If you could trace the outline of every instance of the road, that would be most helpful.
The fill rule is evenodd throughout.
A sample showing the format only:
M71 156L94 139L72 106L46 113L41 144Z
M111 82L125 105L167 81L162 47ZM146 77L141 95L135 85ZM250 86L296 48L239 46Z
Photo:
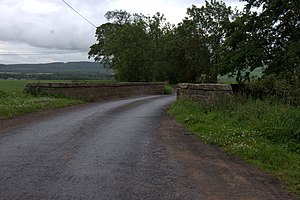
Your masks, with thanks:
M126 199L130 200L139 199L286 199L292 197L281 188L276 179L248 166L243 162L211 146L203 144L200 140L167 116L164 110L175 98L174 96L148 96L94 104L81 108L61 113L28 123L21 126L0 131L0 199L116 199Z

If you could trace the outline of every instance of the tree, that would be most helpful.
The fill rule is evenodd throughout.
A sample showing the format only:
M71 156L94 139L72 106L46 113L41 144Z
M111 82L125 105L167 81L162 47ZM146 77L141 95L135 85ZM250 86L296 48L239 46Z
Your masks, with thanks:
M104 24L98 27L96 32L97 40L96 44L92 45L89 53L89 57L93 57L97 61L101 62L112 68L115 72L115 78L120 81L166 81L168 78L165 72L166 60L164 52L164 45L162 41L164 34L168 31L170 24L166 22L164 16L158 13L152 17L147 17L141 14L130 14L125 11L108 11L105 16L108 20L113 22Z
M170 58L167 53L168 44L171 37L172 27L170 23L166 21L166 19L163 14L157 13L153 16L148 18L147 22L148 24L147 34L149 35L150 39L150 44L148 50L149 63L152 67L153 71L153 80L158 81L167 81L172 83L176 83L177 73L173 66L170 62Z
M237 75L237 81L242 82L249 79L249 72L259 67L265 68L265 75L269 74L292 73L300 66L300 13L299 6L295 0L246 0L247 4L245 8L245 13L231 24L231 28L227 37L223 51L224 53L220 64L223 74L230 72ZM261 8L260 12L256 11Z
M218 73L216 66L220 58L220 50L224 42L228 25L235 16L231 8L226 6L225 3L212 0L210 2L206 1L206 5L199 8L195 6L187 9L188 16L176 27L167 22L163 15L159 13L151 17L147 17L141 14L131 14L124 11L108 11L105 16L109 22L98 27L96 32L97 42L91 46L89 53L89 58L93 57L97 61L101 62L114 70L116 79L123 81L168 81L173 83L180 82L216 82Z
M226 28L234 14L230 7L226 7L225 3L214 0L209 1L211 2L206 1L204 6L197 8L195 5L187 9L188 16L180 23L175 32L178 43L178 45L175 49L177 53L175 55L177 58L177 63L179 71L179 77L181 82L217 82L217 74L216 65L219 59L219 50L225 41Z

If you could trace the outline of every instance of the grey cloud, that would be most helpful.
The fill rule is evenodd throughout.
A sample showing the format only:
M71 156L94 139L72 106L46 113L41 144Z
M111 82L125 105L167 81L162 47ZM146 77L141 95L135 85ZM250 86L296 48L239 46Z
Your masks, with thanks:
M95 28L90 26L89 24L73 12L68 7L61 7L58 11L44 14L45 13L31 13L22 11L20 8L3 10L0 7L2 18L2 22L0 22L0 29L1 31L0 40L5 41L16 41L26 43L33 46L40 47L62 49L87 49L94 41L94 36ZM83 9L82 13L88 13L89 11Z
M0 27L1 32L0 37L0 41L16 41L37 47L61 49L87 50L95 40L94 34L96 29L81 18L61 1L56 1L42 0L38 1L41 6L44 3L50 3L51 7L58 9L56 10L45 11L49 8L42 7L36 8L37 10L30 11L27 5L24 9L24 1L19 0L13 1L5 0L0 3L6 5L6 7L0 7L1 18ZM113 0L67 0L65 1L79 11L83 15L88 18L91 22L97 26L106 21L103 16L109 4L117 1ZM172 4L178 4L187 5L187 3L192 4L195 0L188 0L188 2L180 0L171 1L169 0L165 3ZM227 2L238 2L236 1L230 0ZM169 10L164 13L170 12Z
M95 42L95 28L89 24L68 7L60 0L0 0L0 59L0 63L13 62L14 58L16 62L32 62L44 62L48 60L56 61L69 60L77 60L75 59L85 60L90 46ZM97 26L105 22L104 14L109 10L122 9L130 9L127 11L141 12L145 14L154 14L152 10L144 5L147 2L149 6L149 1L134 1L139 2L135 4L131 2L129 3L124 0L65 0L84 16ZM200 5L205 0L170 0L162 1L158 4L161 1L153 0L158 5L153 5L153 8L157 8L159 12L166 14L168 20L175 23L179 20L180 16L181 8L186 8L193 4ZM22 54L10 55L1 53L6 51L15 52L29 52L28 55ZM226 0L225 2L238 5L238 0Z
M0 63L6 64L19 63L38 63L58 61L62 62L69 61L78 61L83 60L81 61L87 60L87 52L78 50L63 50L53 49L34 47L23 43L17 42L0 42L0 56Z
M76 52L78 53L70 53L60 54L62 53L56 54L43 54L29 55L31 54L25 55L8 55L4 56L0 54L0 63L3 64L25 63L40 63L59 62L64 62L69 61L67 62L78 61L88 61L86 53L80 52ZM67 57L67 61L66 59Z

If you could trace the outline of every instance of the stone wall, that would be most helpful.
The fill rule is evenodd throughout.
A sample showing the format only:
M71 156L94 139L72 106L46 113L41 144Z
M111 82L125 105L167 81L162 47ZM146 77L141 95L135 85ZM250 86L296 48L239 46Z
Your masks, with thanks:
M164 94L164 83L124 83L102 84L78 83L28 83L25 88L23 92L32 93L48 94L52 95L68 97L96 102L94 101L100 101L127 97L149 95L159 95Z
M183 98L192 100L196 101L200 101L207 104L211 103L215 103L227 96L229 96L233 94L232 90L231 85L223 84L199 84L181 83L183 84L178 84L177 91L177 98Z

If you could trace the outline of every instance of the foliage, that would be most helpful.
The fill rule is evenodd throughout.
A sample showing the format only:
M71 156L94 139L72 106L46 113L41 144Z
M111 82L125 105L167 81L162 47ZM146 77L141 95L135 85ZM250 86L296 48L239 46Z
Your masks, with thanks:
M151 17L147 17L141 14L131 14L124 11L109 11L105 16L109 22L98 27L96 31L97 42L90 47L89 56L111 68L115 71L117 80L122 81L167 81L172 83L181 82L216 82L217 73L214 67L218 59L219 49L223 42L225 33L225 25L229 22L233 15L231 9L224 4L214 0L199 8L193 6L187 10L188 16L176 27L171 25L166 20L162 14L158 13Z
M179 121L183 123L201 137L205 142L217 145L230 152L244 159L250 163L258 166L269 172L271 172L281 179L287 186L291 190L300 194L300 126L299 122L300 118L300 108L278 103L248 99L244 97L232 97L234 98L224 99L224 102L217 105L207 106L200 103L183 100L178 101L172 105L169 112Z
M260 100L266 99L270 101L279 102L292 105L299 106L300 106L300 77L295 75L294 73L283 73L278 75L272 74L265 77L264 78L249 82L247 85L248 90L250 91L251 97L262 99Z
M176 29L176 31L179 43L178 52L179 50L178 57L179 68L181 72L180 82L216 82L218 73L216 70L215 65L219 60L220 54L219 56L220 47L223 45L226 32L226 27L235 17L234 12L222 2L213 0L210 2L206 1L204 6L199 8L193 5L192 7L187 9L188 16L180 23Z
M229 27L228 25L228 32L223 49L222 59L220 63L218 63L220 72L222 74L230 73L233 75L237 75L237 81L242 82L250 79L249 72L259 67L265 68L265 75L274 74L278 75L284 72L295 73L295 71L300 65L300 9L295 0L269 0L265 1L259 0L246 0L247 2L245 11L242 16L233 21ZM257 8L262 11L258 13Z
M151 18L136 14L132 15L122 10L120 11L110 11L105 15L107 19L114 22L104 24L98 27L96 33L97 39L97 43L91 46L91 50L89 52L89 56L111 68L115 71L116 79L120 81L144 81L146 82L155 80L154 68L160 60L158 55L154 56L153 49L159 49L159 47L154 45L162 43L157 41L160 39L162 33L167 26L164 21L165 19L158 13Z
M173 94L174 93L174 89L171 85L167 84L165 84L164 87L164 93L168 95Z
M300 8L295 0L246 0L246 5L243 12L233 10L221 1L209 0L201 8L194 5L187 9L187 16L177 26L169 24L162 14L158 13L151 17L140 14L131 14L124 11L109 11L105 16L109 22L98 27L96 33L97 41L90 49L89 56L113 69L116 75L117 80L124 81L166 81L171 83L184 82L217 82L217 77L227 75L234 77L238 83L245 83L251 80L251 72L261 68L266 79L268 75L280 77L284 73L296 75L300 68Z

